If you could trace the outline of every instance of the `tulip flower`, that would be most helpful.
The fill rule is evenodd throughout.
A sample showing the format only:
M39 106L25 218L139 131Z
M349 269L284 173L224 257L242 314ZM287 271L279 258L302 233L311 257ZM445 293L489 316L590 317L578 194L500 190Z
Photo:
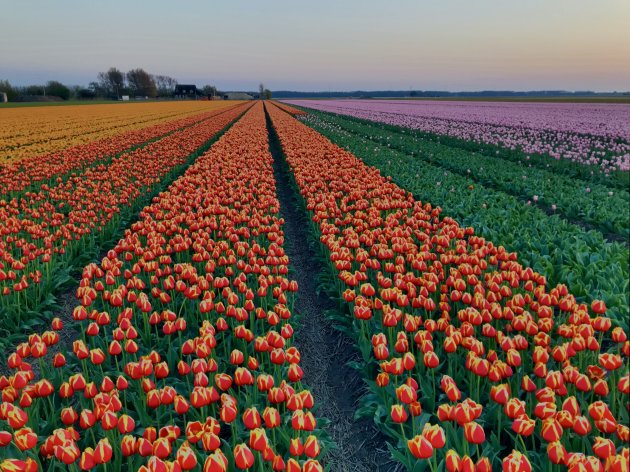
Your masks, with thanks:
M505 457L502 462L502 467L504 472L531 472L532 468L531 464L526 456L519 452L520 451L513 450L512 453Z
M411 453L415 457L419 459L427 459L433 455L433 447L431 443L427 438L422 435L416 435L415 437L407 441L408 448Z
M96 446L94 450L94 460L96 464L105 464L107 463L112 459L113 451L108 439L104 438L99 441Z
M467 441L472 444L482 444L485 440L485 430L477 423L473 421L464 424L464 434Z
M405 410L404 405L392 405L391 410L391 416L392 420L396 423L404 423L407 421L408 415L407 411Z
M244 444L237 444L234 450L235 465L242 470L248 469L254 465L254 456L250 449Z

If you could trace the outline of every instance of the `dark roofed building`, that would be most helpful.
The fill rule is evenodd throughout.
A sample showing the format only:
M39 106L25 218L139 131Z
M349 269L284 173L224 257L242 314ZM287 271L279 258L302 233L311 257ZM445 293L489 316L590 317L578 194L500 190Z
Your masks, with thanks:
M175 86L174 95L175 98L192 98L197 99L201 94L201 90L200 92L195 85L179 84Z

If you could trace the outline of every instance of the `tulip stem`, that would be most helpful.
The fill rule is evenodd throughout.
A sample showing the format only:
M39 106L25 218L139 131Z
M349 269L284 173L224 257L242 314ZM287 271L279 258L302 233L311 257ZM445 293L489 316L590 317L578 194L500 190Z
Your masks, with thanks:
M502 424L502 420L503 412L499 410L498 415L497 435L499 444L501 443Z

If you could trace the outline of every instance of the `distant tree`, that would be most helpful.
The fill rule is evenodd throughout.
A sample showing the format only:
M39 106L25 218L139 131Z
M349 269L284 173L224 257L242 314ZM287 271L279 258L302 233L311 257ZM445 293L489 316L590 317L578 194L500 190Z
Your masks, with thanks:
M174 91L177 84L177 80L171 77L163 75L155 75L154 79L157 89L157 95L163 97L167 97L172 96Z
M204 95L211 96L215 96L219 94L217 89L215 86L209 85L205 85L201 90Z
M105 96L109 96L118 98L123 91L125 84L125 74L121 71L114 67L112 67L106 72L102 72L98 74L98 82L101 90L105 92Z
M76 98L81 99L92 99L96 98L97 95L95 90L90 88L85 88L78 90L76 94Z
M99 82L94 81L89 83L87 90L91 91L91 94L92 92L94 98L99 97L104 98L110 96L108 90L104 88L100 82Z
M268 89L264 89L263 94L265 100L270 100L272 97L272 92Z
M79 93L82 88L81 86L77 85L72 85L74 86L69 86L70 95L70 99L78 99L79 97Z
M264 96L264 92L265 88L263 83L260 83L259 86L259 99L261 99L262 100Z
M129 87L134 95L139 96L147 96L153 98L157 96L157 89L156 84L152 76L142 68L139 68L128 71L126 76Z
M46 89L46 95L50 96L54 96L62 98L64 100L68 100L70 97L70 90L68 87L57 81L48 81L45 87Z
M46 94L46 90L44 85L28 85L21 90L22 94L26 95L39 96L45 96Z
M3 92L7 94L7 97L10 101L15 99L18 95L18 91L10 84L8 80L0 80L0 92Z

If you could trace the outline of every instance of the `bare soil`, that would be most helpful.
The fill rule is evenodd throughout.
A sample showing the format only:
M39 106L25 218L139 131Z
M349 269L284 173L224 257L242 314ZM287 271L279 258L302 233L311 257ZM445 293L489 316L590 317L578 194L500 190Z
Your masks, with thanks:
M300 208L296 194L291 185L286 162L269 121L270 149L274 159L274 170L281 215L284 219L285 249L289 257L291 277L298 282L298 295L294 310L300 322L294 337L295 344L302 354L302 364L305 374L304 380L313 393L316 401L318 417L325 417L330 423L324 428L336 445L328 451L323 461L328 470L343 472L380 472L402 470L401 465L391 460L386 444L387 439L379 432L371 421L366 419L355 421L354 416L360 397L366 392L366 387L358 372L349 366L348 362L360 360L353 346L352 340L334 328L325 311L338 309L337 303L326 295L318 292L318 277L323 269L315 251L309 244L309 232L307 216Z

